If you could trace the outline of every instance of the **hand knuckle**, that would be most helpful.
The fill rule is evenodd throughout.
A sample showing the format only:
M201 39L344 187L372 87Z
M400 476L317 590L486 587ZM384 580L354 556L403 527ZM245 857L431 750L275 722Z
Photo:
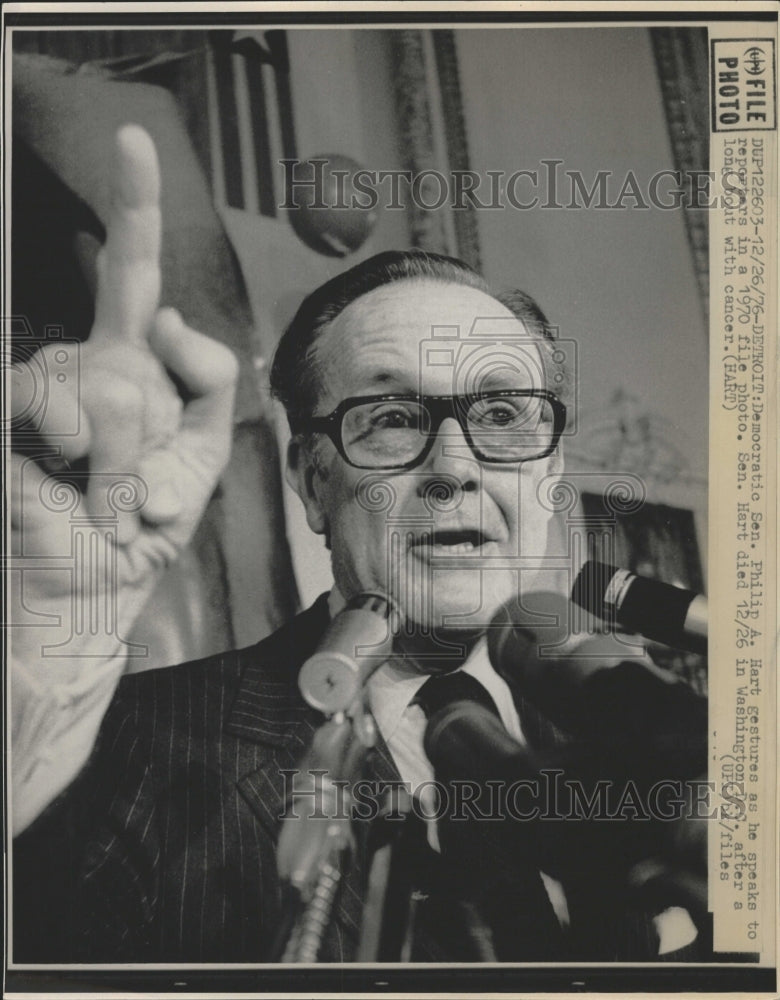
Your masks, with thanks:
M232 350L226 347L224 347L220 354L219 362L216 366L216 372L219 376L221 383L225 385L233 385L237 382L239 375L239 364L238 359Z
M204 371L207 375L205 380L212 389L227 388L234 386L238 380L240 368L238 360L234 352L226 346L215 341L211 341L207 364L204 359Z
M114 376L95 381L91 387L90 398L91 404L103 410L109 409L114 413L126 418L136 416L142 411L144 404L143 392L141 388L129 380Z

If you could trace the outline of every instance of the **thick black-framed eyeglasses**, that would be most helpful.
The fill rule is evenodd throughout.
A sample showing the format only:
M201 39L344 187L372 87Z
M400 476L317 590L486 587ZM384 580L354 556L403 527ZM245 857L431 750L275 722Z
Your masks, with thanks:
M410 469L422 463L430 451L443 421L450 416L456 419L471 450L479 462L513 464L545 458L555 450L565 426L567 408L551 391L539 389L513 389L454 396L425 396L413 394L390 394L346 398L329 415L304 420L305 428L327 434L347 463L357 468L391 470Z

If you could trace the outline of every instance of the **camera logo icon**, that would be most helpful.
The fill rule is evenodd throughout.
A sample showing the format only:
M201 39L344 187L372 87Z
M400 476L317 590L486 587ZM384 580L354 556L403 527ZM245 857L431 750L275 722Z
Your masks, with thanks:
M79 341L65 336L62 326L46 325L43 338L36 337L26 317L13 316L5 319L4 324L7 342L11 344L11 367L12 414L10 424L16 439L35 436L52 404L52 392L57 391L57 436L74 436L80 433L81 345Z
M476 319L469 329L453 326L432 327L431 338L421 341L419 360L420 381L419 394L424 395L425 377L432 368L449 368L451 395L470 398L484 392L502 389L522 388L552 391L566 405L568 413L564 435L576 434L577 418L577 346L576 341L555 336L543 340L522 329L514 317L484 317Z

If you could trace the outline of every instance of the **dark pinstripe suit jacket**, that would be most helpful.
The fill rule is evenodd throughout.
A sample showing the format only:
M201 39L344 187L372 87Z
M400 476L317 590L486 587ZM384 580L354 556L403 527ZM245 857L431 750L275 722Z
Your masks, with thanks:
M329 619L325 597L293 622L254 647L180 666L124 677L106 717L91 760L80 777L14 845L14 960L20 962L254 962L266 960L281 919L282 899L275 863L275 844L284 807L282 770L295 767L321 717L303 702L296 687L298 667L313 650ZM535 866L525 865L517 891L524 901L515 914L517 951L502 957L519 960L565 958L564 944ZM626 946L625 919L615 920L615 900L599 891L580 921L574 892L572 920L590 929L573 954L593 959L638 958L648 954L649 939ZM321 958L327 961L348 961L354 956L362 910L365 857L360 847L339 897ZM447 902L432 900L422 908L415 958L424 961L462 961L470 955ZM397 779L397 769L381 745L371 761L372 776L379 779ZM522 722L536 742L545 735L526 709ZM624 946L616 944L616 927L624 939ZM364 846L367 824L357 836ZM592 886L579 896L593 896Z

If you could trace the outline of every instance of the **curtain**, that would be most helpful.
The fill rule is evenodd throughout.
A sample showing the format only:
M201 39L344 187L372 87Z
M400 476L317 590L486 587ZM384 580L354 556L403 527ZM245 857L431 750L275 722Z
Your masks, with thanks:
M676 169L682 173L686 192L690 196L684 209L685 224L701 298L702 308L706 321L709 309L709 250L707 209L693 207L691 201L696 197L691 186L693 175L708 171L710 130L708 115L709 102L708 89L709 54L706 28L694 29L687 27L683 29L667 28L649 28Z

